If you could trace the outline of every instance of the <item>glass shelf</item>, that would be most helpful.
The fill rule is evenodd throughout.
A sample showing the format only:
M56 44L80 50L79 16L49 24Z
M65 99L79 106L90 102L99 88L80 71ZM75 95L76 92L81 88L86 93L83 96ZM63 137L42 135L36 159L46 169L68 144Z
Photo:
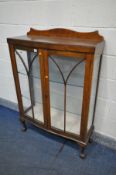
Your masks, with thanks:
M52 106L51 104L51 108L57 111L65 112L64 111L64 109L59 108L55 106ZM75 112L75 113L72 112L67 110L67 115L69 113L73 115L77 115L80 116L80 114ZM29 103L30 99L30 98L26 96L25 97L22 93L22 98L28 101ZM39 104L43 104L37 100L36 99L35 103L41 105ZM25 111L27 109L25 106ZM76 100L77 100L77 99L76 98Z
M34 119L35 119L41 122L44 122L43 115L43 104L36 101L35 100L33 105L31 105L30 100L31 99L25 96L22 96L23 102L25 101L25 108L24 112L25 110L25 115L31 117L29 118L33 118L33 113L34 111ZM33 112L32 111L33 109Z
M43 114L43 109L42 104L38 104L40 103L37 104L33 106L34 114L34 119L35 119L43 123L44 123ZM33 118L32 112L32 108L26 112L25 115L29 116L29 117Z
M41 77L30 74L29 77L36 78L37 79L41 79L39 78ZM27 76L27 74L19 71L17 72L22 75Z
M30 98L26 96L25 97L22 93L22 98L27 99L25 100L30 100ZM35 100L34 102L38 104L42 104L43 103L39 102L39 100Z
M71 84L67 83L68 86L73 86L83 88L85 86L81 85L84 83L77 83L80 85ZM62 82L60 82L53 80L50 79L49 81L53 83L61 84L65 84ZM39 75L38 77L31 74L30 75L29 77L37 79L41 80L40 79ZM28 75L22 72L17 72L20 74L24 76L26 76Z

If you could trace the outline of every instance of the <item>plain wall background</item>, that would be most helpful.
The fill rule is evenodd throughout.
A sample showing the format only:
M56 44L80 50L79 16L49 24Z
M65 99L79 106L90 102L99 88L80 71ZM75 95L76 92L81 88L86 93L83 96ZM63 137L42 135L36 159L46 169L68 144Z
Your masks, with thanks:
M101 1L93 0L19 0L3 0L5 1L0 0L0 98L1 98L17 103L17 99L16 97L13 78L12 73L10 60L6 38L14 36L23 35L28 31L30 27L34 27L40 29L45 29L59 27L67 28L79 31L90 31L99 30L100 34L104 36L105 40L105 47L103 56L101 72L100 79L99 91L98 95L97 104L95 124L95 130L100 133L111 137L116 139L116 0L99 0Z

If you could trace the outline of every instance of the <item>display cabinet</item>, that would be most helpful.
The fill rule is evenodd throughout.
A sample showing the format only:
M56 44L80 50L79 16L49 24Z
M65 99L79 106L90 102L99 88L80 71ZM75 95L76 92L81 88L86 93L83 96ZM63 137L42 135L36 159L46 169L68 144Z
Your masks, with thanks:
M98 31L87 33L82 33L66 29L58 28L60 29L40 30L36 30L31 28L27 35L18 37L10 38L7 39L9 46L11 60L17 95L19 107L20 115L20 119L22 123L25 131L27 129L26 120L37 126L47 131L55 134L75 141L79 144L81 148L80 157L84 159L85 155L84 150L87 144L90 140L94 127L94 120L95 108L97 93L99 78L100 66L103 49L104 45L104 41L103 37L98 34Z

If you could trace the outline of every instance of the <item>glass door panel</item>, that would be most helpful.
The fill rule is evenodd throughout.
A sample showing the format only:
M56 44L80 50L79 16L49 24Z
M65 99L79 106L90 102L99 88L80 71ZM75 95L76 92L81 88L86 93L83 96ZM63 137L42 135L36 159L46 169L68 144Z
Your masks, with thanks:
M77 59L79 60L75 60L75 68L72 72L67 82L67 94L66 96L67 100L66 105L67 103L67 108L66 112L67 116L66 124L66 131L68 131L72 133L75 133L80 134L80 130L81 116L82 107L83 95L84 79L85 67L85 62L81 60L84 60L82 59Z
M50 98L51 118L51 127L54 128L61 130L65 132L68 132L80 135L80 125L81 115L82 105L83 95L84 77L84 73L85 67L84 58L75 58L60 56L55 56L51 55L50 57L49 55L49 74L50 94Z
M49 75L50 91L50 96L51 112L51 126L52 126L61 130L64 130L64 122L63 118L64 112L64 107L63 98L64 86L62 78L59 72L59 68L57 67L53 61L54 61L53 59L49 59Z
M16 49L15 52L17 66L19 78L20 83L21 91L22 98L25 115L38 121L43 123L44 122L43 113L42 94L41 87L40 72L39 61L37 52L28 52L30 51Z

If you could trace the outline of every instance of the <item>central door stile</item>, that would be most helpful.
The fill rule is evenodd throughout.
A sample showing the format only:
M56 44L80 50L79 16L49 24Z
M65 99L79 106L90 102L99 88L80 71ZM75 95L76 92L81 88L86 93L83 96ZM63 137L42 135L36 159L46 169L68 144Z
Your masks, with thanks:
M49 90L49 78L48 63L48 54L47 50L39 49L38 52L39 57L40 69L41 75L40 73L41 79L41 86L42 92L43 106L44 122L45 125L49 130L50 126L50 105Z

